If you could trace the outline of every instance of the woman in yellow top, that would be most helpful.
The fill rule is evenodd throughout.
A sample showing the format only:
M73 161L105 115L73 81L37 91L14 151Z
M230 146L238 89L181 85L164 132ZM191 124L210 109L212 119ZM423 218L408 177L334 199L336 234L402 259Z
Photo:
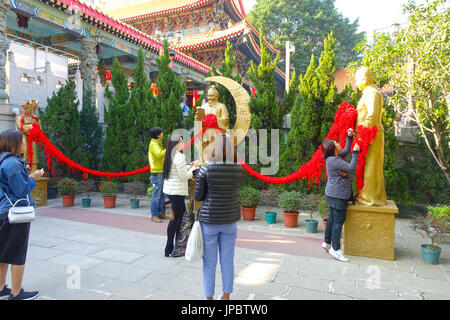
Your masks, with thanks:
M158 127L155 127L150 130L151 141L149 145L149 149L148 154L151 171L150 181L153 185L153 189L151 201L151 220L155 222L160 223L162 219L168 219L164 213L164 208L165 194L162 192L163 188L163 167L165 155L166 150L162 146L161 140L163 136L162 129Z

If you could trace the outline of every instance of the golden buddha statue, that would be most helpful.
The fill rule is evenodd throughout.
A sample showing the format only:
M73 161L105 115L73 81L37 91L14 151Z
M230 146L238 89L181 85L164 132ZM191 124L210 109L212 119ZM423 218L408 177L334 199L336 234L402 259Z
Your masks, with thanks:
M35 113L38 107L38 101L32 100L27 102L22 106L23 110L16 118L16 125L19 130L24 134L26 140L28 141L28 133L32 128L33 123L37 123L42 130L42 128L39 120ZM28 156L28 151L27 149L24 155L24 158L27 162L32 163L31 173L38 169L37 168L38 161L36 147L36 143L33 142L32 150L33 154L33 158L31 162Z
M383 206L387 204L386 197L383 166L384 162L384 129L382 123L383 98L381 92L373 83L373 78L371 70L366 67L362 67L356 73L355 78L357 87L361 90L363 94L358 104L357 109L358 114L357 121L357 127L361 125L368 128L375 126L378 128L376 139L372 143L369 148L366 158L364 178L364 186L358 198L358 202L364 205L375 206Z
M218 101L219 95L216 88L213 84L208 91L207 94L208 103L203 107L198 107L196 111L195 120L195 126L196 132L200 132L203 128L202 122L204 117L209 114L213 114L216 115L219 128L224 133L226 133L229 127L229 114L226 106ZM200 139L200 144L196 144L200 149L200 158L203 162L207 162L207 156L209 153L209 148L218 133L216 129L208 128L202 135Z

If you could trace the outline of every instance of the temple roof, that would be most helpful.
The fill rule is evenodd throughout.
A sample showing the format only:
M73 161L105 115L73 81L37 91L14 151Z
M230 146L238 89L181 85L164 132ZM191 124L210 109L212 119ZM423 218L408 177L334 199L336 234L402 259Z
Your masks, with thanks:
M166 14L172 12L186 11L205 6L218 0L163 0L165 1L157 0L138 0L134 1L126 0L107 0L103 5L103 10L109 14L118 18L128 20L143 17ZM232 2L239 14L243 17L245 17L245 12L242 0L227 0Z
M59 0L58 2L50 0L41 0L65 12L70 5L81 13L81 17L87 22L98 26L118 36L154 52L159 52L164 47L159 43L146 34L137 29L114 17L105 13L97 8L93 8L88 1L82 0ZM209 72L210 68L202 63L192 58L181 52L177 51L174 60L186 66L205 74Z

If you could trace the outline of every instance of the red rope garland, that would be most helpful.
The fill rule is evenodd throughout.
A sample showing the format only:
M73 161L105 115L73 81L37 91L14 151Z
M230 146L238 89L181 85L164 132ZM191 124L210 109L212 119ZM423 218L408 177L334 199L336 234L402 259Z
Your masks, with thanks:
M95 176L103 176L111 178L116 177L123 177L140 174L151 170L150 166L130 172L114 173L103 172L89 169L82 166L69 159L58 149L52 144L42 131L37 123L33 123L33 128L29 131L28 138L28 145L30 151L33 141L44 145L44 151L47 156L49 168L53 171L51 160L54 157L57 161L65 163L70 168L83 172L84 178L88 174ZM261 175L246 164L239 158L239 162L248 173L252 176L267 183L274 184L285 184L307 178L309 186L316 185L321 185L321 181L322 169L326 174L325 165L325 160L322 156L322 147L320 145L309 161L295 172L285 177L274 177ZM356 108L345 101L338 109L332 126L325 140L332 139L339 142L344 146L349 128L355 129L357 114ZM357 135L354 142L359 144L361 150L356 171L358 191L365 185L363 180L364 174L365 157L369 147L376 137L377 133L377 127L368 128L359 125ZM209 114L204 117L203 122L204 128L185 145L184 149L187 149L208 128L215 128L221 132L215 115ZM29 152L31 160L32 158L32 151Z

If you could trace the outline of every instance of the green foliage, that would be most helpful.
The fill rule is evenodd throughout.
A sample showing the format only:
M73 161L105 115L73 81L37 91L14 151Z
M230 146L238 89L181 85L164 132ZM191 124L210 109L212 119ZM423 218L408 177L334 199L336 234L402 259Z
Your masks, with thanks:
M336 50L336 58L338 67L345 67L347 63L358 59L356 53L352 50L356 44L364 37L364 33L357 33L359 21L350 22L348 18L343 17L334 4L334 0L258 0L256 4L248 15L250 23L267 35L269 42L275 46L278 50L285 51L285 44L287 40L291 41L296 48L296 52L292 58L292 65L303 75L306 71L312 53L316 58L323 49L323 39L331 32L333 32L339 44Z
M148 145L150 141L150 129L154 126L157 117L156 106L156 102L149 87L149 82L144 72L144 54L141 47L138 53L137 65L133 70L134 87L131 90L128 106L129 128L127 128L128 140L128 151L126 167L128 172L144 167L148 165ZM138 179L135 175L132 179Z
M95 183L93 180L89 179L85 180L83 180L79 182L79 192L82 194L86 194L86 198L90 198L90 192L92 192L96 190Z
M184 128L183 113L180 105L182 96L184 95L186 88L185 83L181 83L179 78L170 67L170 59L168 45L167 41L164 41L164 54L157 59L158 68L159 72L157 81L157 85L160 92L157 99L161 109L161 123L160 125L163 130L165 140L176 129Z
M124 189L125 193L135 196L134 197L133 199L137 199L139 195L144 194L146 190L145 185L145 184L139 181L134 181L125 184Z
M324 50L321 54L319 61L319 65L316 67L314 55L311 56L309 67L304 75L299 75L299 88L300 94L296 99L291 112L291 129L287 137L286 145L280 159L280 172L283 176L288 175L295 171L309 160L318 147L323 141L331 128L337 108L349 93L349 89L342 94L338 94L334 81L334 74L337 63L336 64L334 49L336 41L331 33L324 40ZM284 187L288 190L295 190L305 192L310 192L306 182L298 181Z
M317 209L320 198L320 196L318 195L310 194L312 195L305 194L301 195L301 196L299 201L301 210L305 210L310 216L310 220L312 220L313 214L313 212Z
M80 146L83 145L84 141L80 133L80 115L78 109L78 105L76 91L76 86L74 81L70 79L63 86L47 100L48 104L44 112L39 108L39 115L41 122L43 131L49 139L62 153L75 162L83 166L88 166L88 158ZM72 173L65 164L58 163L54 162L53 167L56 176L68 176Z
M318 201L317 208L317 210L319 214L322 219L328 219L329 215L329 207L327 204L326 199L322 198Z
M64 178L59 181L58 180L57 186L59 194L64 195L75 195L79 193L80 189L79 183L75 179Z
M280 192L278 187L269 185L267 189L261 191L260 194L260 200L259 200L262 205L268 207L268 211L271 211L272 207L277 206L279 200Z
M424 159L417 159L405 158L405 163L399 171L406 176L409 192L414 198L416 202L434 204L441 203L450 205L450 184L442 173L442 171L435 162L430 153L428 152L423 139L421 139L417 150L423 155ZM447 149L447 157L449 156L450 150Z
M146 195L147 193L147 198L150 200L152 197L153 190L153 186L152 186L148 188L147 187Z
M249 186L243 186L239 191L239 200L242 207L250 208L257 207L259 202L259 194L258 190L253 188Z
M127 133L130 127L129 120L128 100L129 96L128 82L124 72L121 68L119 60L115 57L113 66L111 70L112 77L111 82L115 91L111 91L108 84L105 91L105 95L109 101L109 105L105 113L106 133L103 145L103 153L101 165L102 171L113 172L125 172L127 168L127 157L129 149L129 136Z
M375 76L375 81L382 85L389 82L393 85L394 91L387 101L394 106L396 112L409 117L412 122L416 123L429 151L450 183L450 167L447 153L450 131L448 112L448 94L449 90L448 69L450 62L450 56L448 52L448 32L450 25L450 13L446 0L434 0L422 5L417 5L413 2L408 2L404 9L408 14L409 23L407 27L403 28L393 37L382 33L374 36L374 45L370 46L366 41L361 42L356 48L357 53L364 53L363 65L371 68ZM354 63L351 67L356 70L360 63Z
M277 101L276 81L274 75L279 59L279 54L272 63L271 58L264 44L262 35L260 39L261 47L261 62L257 67L252 60L248 75L249 79L252 81L256 89L257 97L255 98L251 95L250 104L250 110L252 114L251 127L256 130L263 129L275 129L279 128L279 109Z
M288 212L299 211L300 209L300 199L303 195L299 192L293 191L289 192L285 191L280 194L279 199L279 207L283 209L283 211Z
M438 237L443 242L448 242L450 235L450 207L446 205L437 205L435 206L428 206L428 213L426 217L421 217L417 218L411 226L412 230L422 233L432 241L431 245L433 246Z
M94 170L98 169L101 157L103 130L99 122L98 114L95 106L92 100L92 91L88 91L84 93L83 100L83 106L80 115L80 134L84 142L81 147L87 159L88 165L87 167Z
M103 197L114 197L117 195L118 189L118 185L116 182L112 181L102 181L99 187L99 191L100 191Z

